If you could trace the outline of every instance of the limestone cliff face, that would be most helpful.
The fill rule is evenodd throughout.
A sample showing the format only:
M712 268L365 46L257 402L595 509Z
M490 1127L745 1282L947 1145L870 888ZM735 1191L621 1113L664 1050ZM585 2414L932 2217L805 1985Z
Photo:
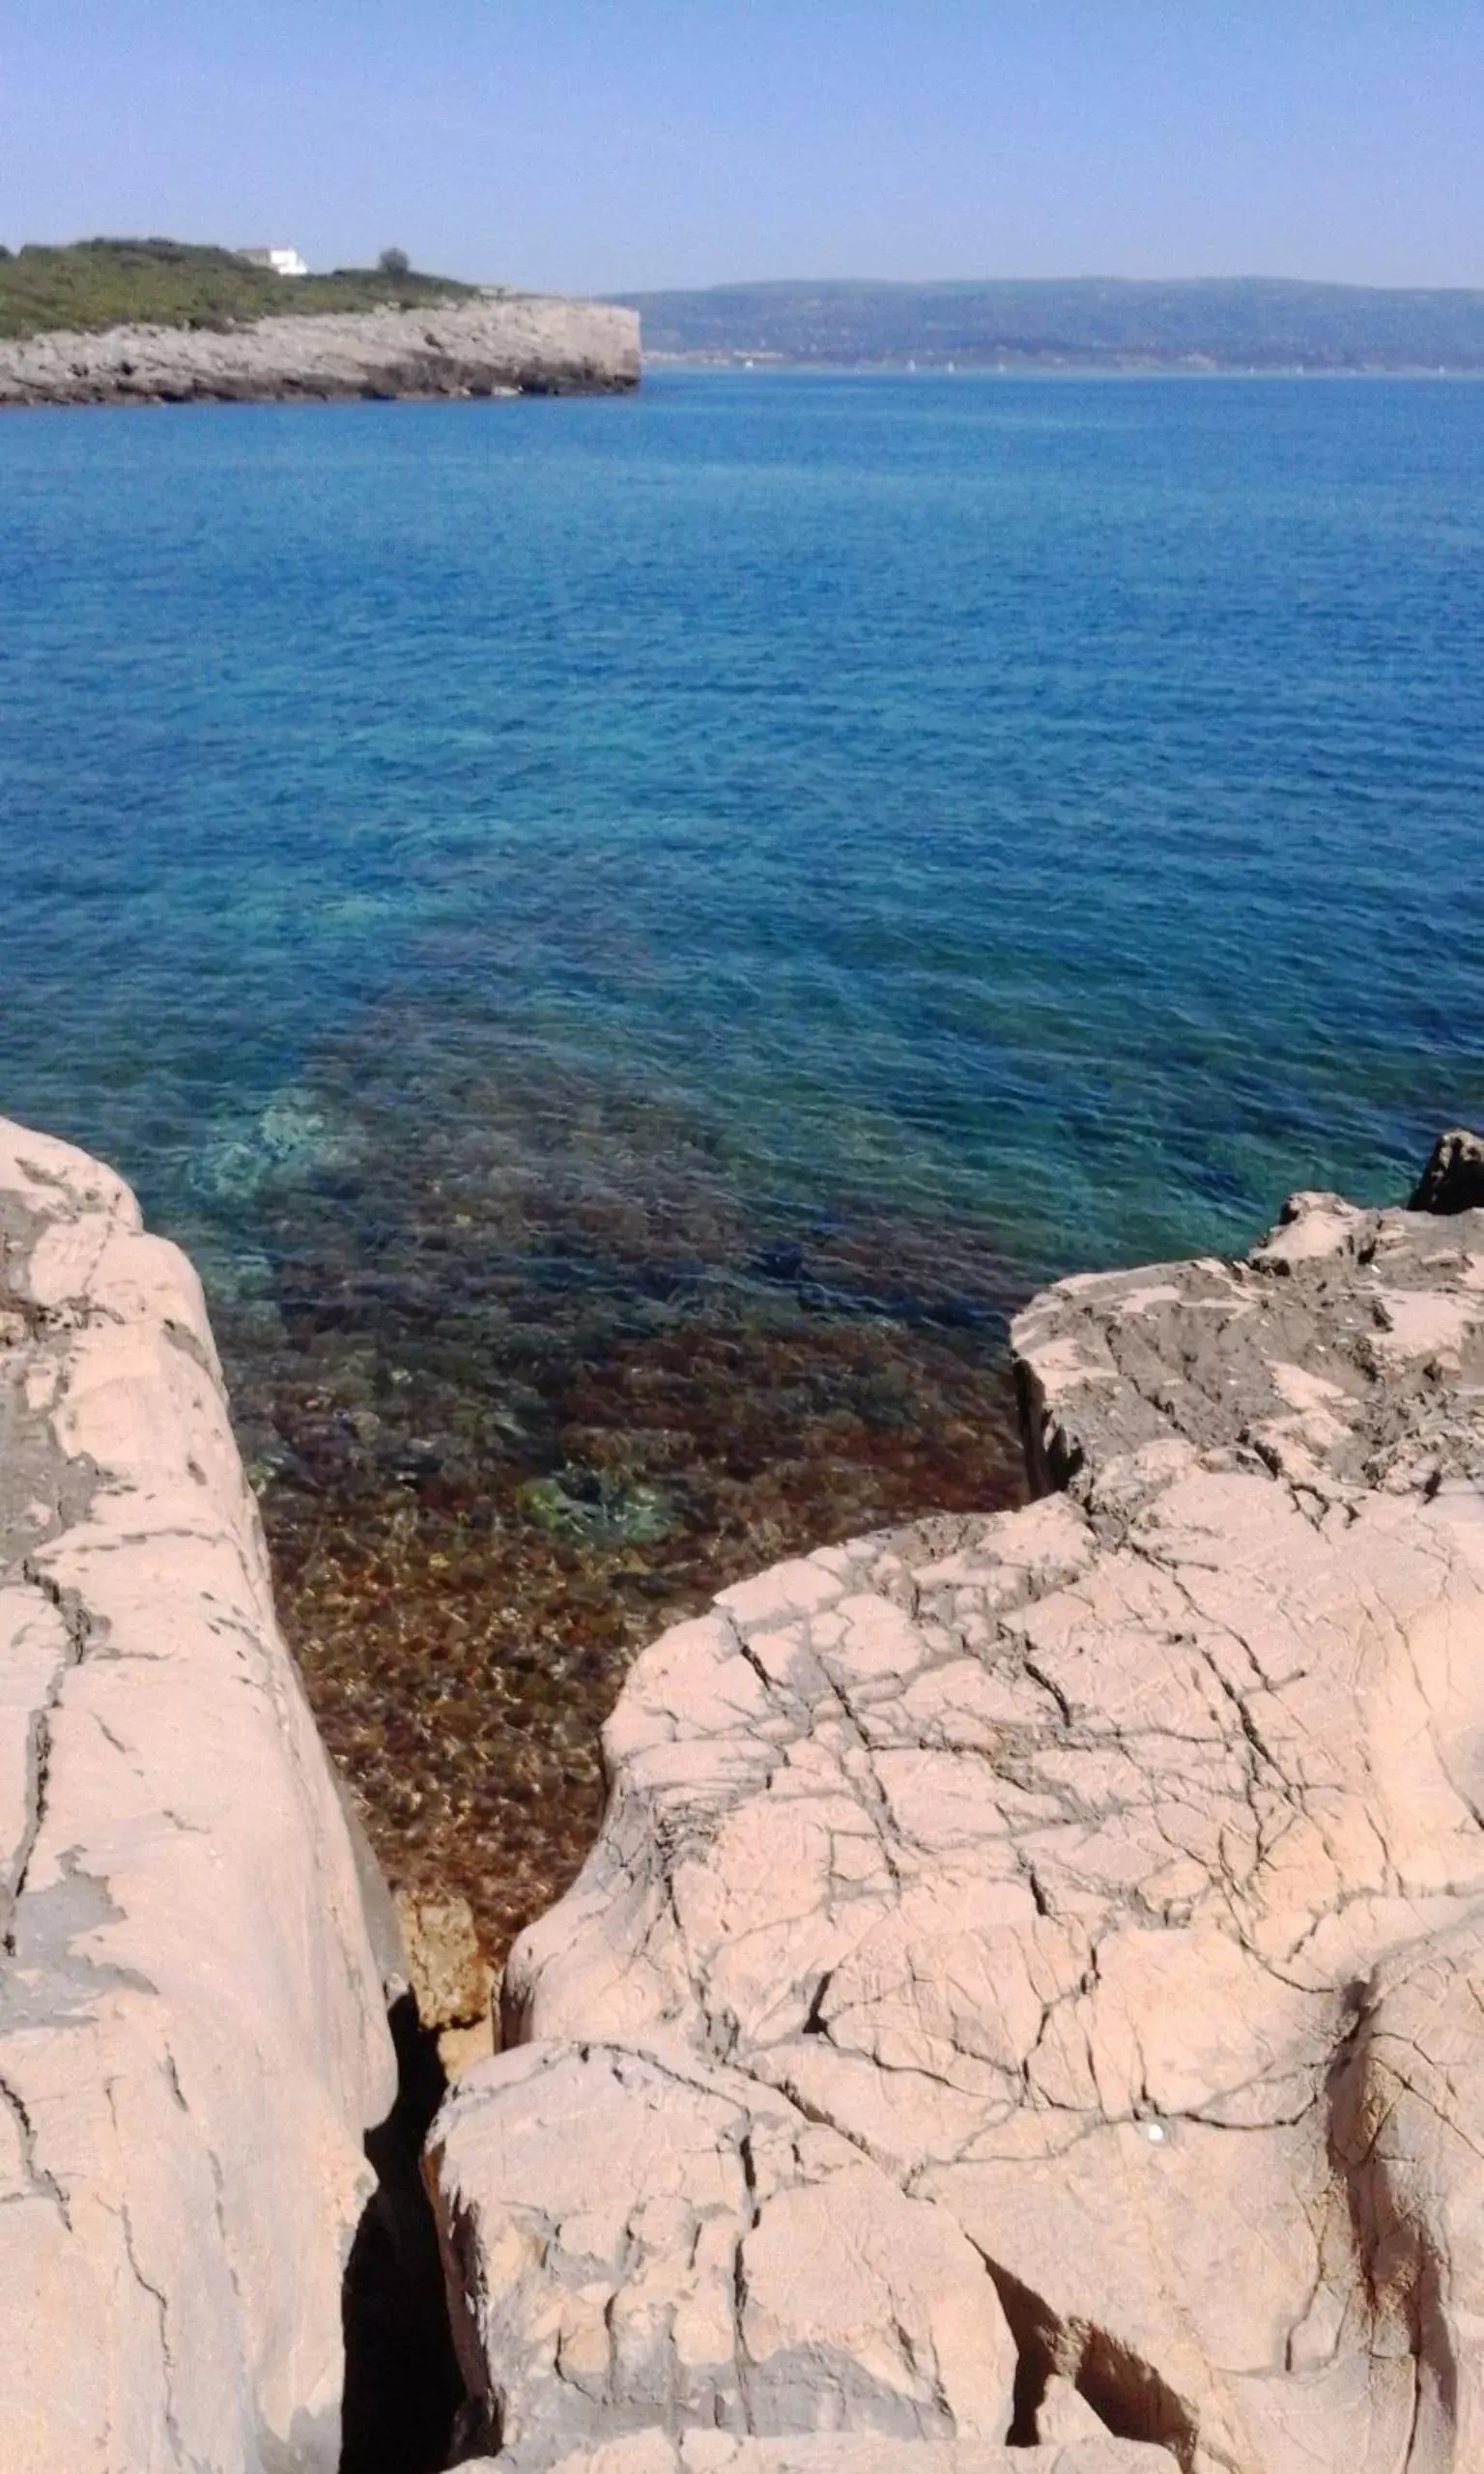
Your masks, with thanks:
M133 1198L114 1174L63 1145L0 1122L0 2465L7 2474L150 2474L189 2465L223 2474L334 2474L340 2443L343 2267L371 2184L361 2136L390 2109L396 2074L355 1846L272 1609L260 1525L235 1449L198 1282L178 1250L144 1233Z
M1484 2453L1484 1212L1362 1211L1323 1194L1297 1197L1253 1256L1063 1282L1015 1327L1037 1502L1009 1515L942 1519L814 1553L734 1588L639 1659L605 1736L612 1795L600 1842L574 1890L516 1946L506 1983L507 2052L471 2072L447 2102L430 2149L470 2378L486 2395L505 2474L683 2474L1176 2465L1186 2474L1471 2474Z
M636 387L640 376L640 321L632 310L553 297L509 295L417 310L273 317L220 332L158 327L124 327L94 334L56 332L0 345L0 405L447 396L619 391Z

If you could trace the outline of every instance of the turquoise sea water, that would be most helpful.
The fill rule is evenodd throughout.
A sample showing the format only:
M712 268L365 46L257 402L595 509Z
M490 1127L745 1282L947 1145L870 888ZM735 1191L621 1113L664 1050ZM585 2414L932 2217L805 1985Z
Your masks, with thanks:
M1435 1124L1478 1105L1484 678L1484 392L1465 385L652 379L640 401L41 415L0 424L0 585L8 612L0 700L7 982L0 1066L2 1103L110 1152L167 1221L217 1212L271 1109L315 1113L323 1057L395 1039L433 1074L506 1056L681 1108L743 1188L816 1205L858 1187L914 1213L971 1214L1029 1271L1242 1240L1295 1179L1393 1191Z
M738 1175L816 1206L843 1180L916 1210L972 1212L1033 1272L1244 1238L1294 1179L1393 1190L1436 1123L1480 1101L1484 616L1484 394L1475 386L654 379L640 402L243 409L180 416L52 413L0 427L0 584L9 611L0 709L8 987L0 1054L4 1105L110 1151L170 1221L231 1185L228 1149L385 1019L434 1066L505 1051L684 1106Z
M989 1394L1004 1307L1048 1272L1247 1243L1295 1184L1400 1195L1436 1128L1484 1109L1484 389L1472 385L673 376L651 378L638 400L31 414L0 420L0 879L5 917L0 1108L102 1151L204 1264L275 1534L296 1572L324 1506L469 1524L476 1501L506 1539L557 1557L535 1632L573 1641L574 1556L606 1553L632 1599L629 1638L710 1571L788 1543L789 1515L831 1528L989 1486L968 1436Z

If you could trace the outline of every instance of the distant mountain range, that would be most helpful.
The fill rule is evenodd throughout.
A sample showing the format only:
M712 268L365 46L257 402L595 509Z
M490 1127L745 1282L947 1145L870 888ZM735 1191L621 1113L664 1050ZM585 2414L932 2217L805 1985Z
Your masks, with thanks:
M1484 291L1379 289L1265 278L1153 282L1111 279L959 281L956 282L789 281L613 296L641 313L646 356L726 361L937 367L1057 367L1484 371Z

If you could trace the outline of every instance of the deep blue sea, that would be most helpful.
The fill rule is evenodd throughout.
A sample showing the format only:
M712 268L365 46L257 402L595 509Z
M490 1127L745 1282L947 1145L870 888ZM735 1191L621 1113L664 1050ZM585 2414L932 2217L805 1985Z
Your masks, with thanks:
M655 375L636 400L55 412L0 420L0 852L5 920L0 1108L103 1152L198 1254L218 1310L246 1441L292 1578L333 1518L493 1526L531 1560L527 1629L554 1646L583 1633L573 1581L629 1590L626 1639L719 1571L815 1531L992 1489L980 1444L1007 1305L1046 1273L1248 1243L1298 1184L1400 1197L1439 1127L1484 1112L1484 392L1470 383L1109 380Z

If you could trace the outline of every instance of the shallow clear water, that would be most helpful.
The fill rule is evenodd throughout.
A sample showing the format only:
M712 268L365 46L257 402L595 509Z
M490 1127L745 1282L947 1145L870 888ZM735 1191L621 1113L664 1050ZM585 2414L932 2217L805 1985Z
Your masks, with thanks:
M113 1159L206 1270L300 1642L332 1734L389 1813L432 1722L502 1782L590 1795L590 1721L630 1644L716 1578L793 1542L943 1502L995 1500L1012 1482L998 1343L1004 1307L1047 1272L1247 1242L1297 1183L1398 1195L1439 1125L1481 1113L1484 390L1470 385L669 377L635 400L40 414L0 421L0 835L6 925L0 1106ZM453 1828L407 1807L406 1845ZM527 1815L532 1884L547 1824Z

